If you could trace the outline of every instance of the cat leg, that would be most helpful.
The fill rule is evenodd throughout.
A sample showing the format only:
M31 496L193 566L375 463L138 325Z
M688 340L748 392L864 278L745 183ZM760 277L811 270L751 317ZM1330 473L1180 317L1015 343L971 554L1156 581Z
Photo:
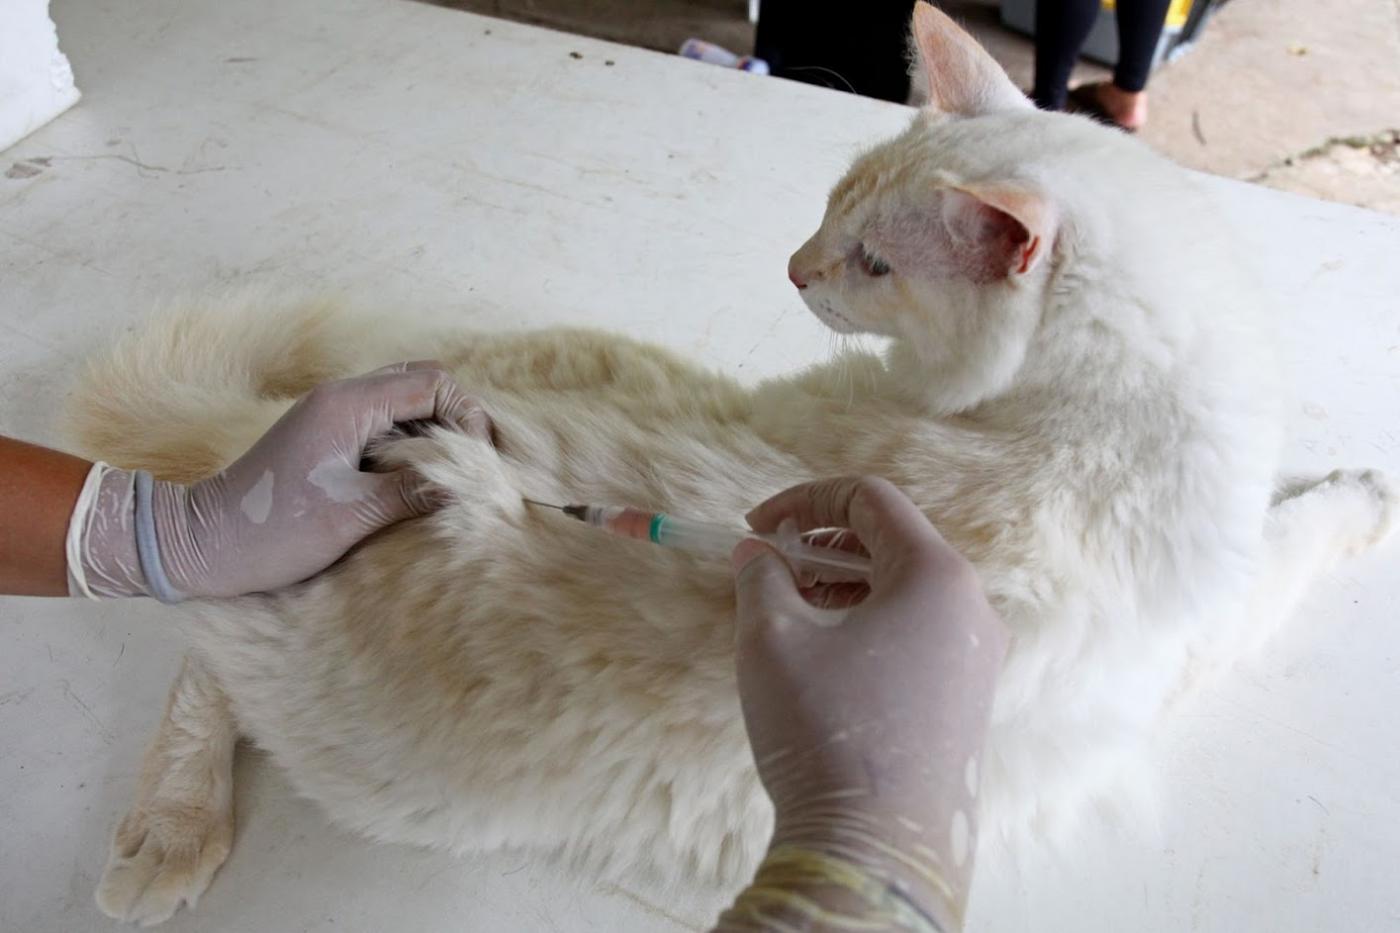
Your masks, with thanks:
M95 894L98 907L112 918L152 925L166 920L184 903L193 906L229 853L233 837L232 768L237 729L227 699L214 678L197 659L188 656L170 692L164 719L145 757L135 803L116 830L105 869Z
M1345 556L1355 555L1380 543L1394 527L1400 508L1400 497L1393 483L1381 472L1373 470L1337 470L1321 478L1286 478L1279 483L1265 521L1265 571L1254 601L1254 619L1282 620L1297 603L1311 582Z
M1274 552L1274 559L1286 563L1309 562L1305 554L1311 547L1335 556L1349 556L1365 551L1378 544L1393 530L1400 507L1400 494L1386 474L1376 470L1336 470L1322 478L1286 478L1280 481L1273 498L1266 525L1265 536Z
M1400 495L1385 474L1372 470L1337 470L1324 477L1283 477L1278 482L1264 521L1261 561L1244 609L1215 616L1188 643L1189 661L1182 680L1170 703L1180 702L1225 673L1237 660L1254 655L1300 603L1313 581L1343 558L1381 543L1400 518Z

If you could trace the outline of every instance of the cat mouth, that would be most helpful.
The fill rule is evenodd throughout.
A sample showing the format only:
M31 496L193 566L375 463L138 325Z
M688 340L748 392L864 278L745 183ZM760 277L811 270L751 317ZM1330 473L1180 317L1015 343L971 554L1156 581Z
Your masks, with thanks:
M860 329L851 318L834 307L830 300L825 298L814 298L807 301L809 307L828 327L839 333L857 333Z

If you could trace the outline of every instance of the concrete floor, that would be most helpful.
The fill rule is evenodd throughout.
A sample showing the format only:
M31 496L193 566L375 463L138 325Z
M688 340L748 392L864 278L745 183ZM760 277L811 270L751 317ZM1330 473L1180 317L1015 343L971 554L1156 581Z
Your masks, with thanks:
M1150 143L1183 164L1201 170L1331 200L1400 213L1400 164L1391 134L1400 130L1400 0L1233 0L1212 18L1195 48L1154 76L1151 88L1151 120L1143 135ZM744 0L651 0L643 5L625 0L433 0L444 5L671 52L688 36L698 36L747 52L753 35ZM947 0L941 5L973 31L1022 86L1029 86L1033 55L1030 41L1001 27L995 0ZM1106 71L1086 63L1077 70L1074 81L1102 79Z

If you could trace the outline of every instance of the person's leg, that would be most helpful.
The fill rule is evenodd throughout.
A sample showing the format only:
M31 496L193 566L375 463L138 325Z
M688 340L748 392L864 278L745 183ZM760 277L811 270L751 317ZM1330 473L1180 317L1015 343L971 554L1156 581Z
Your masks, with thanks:
M1100 10L1100 0L1039 0L1036 6L1035 23L1035 73L1032 97L1037 106L1049 110L1063 110L1066 104L1068 78Z
M1116 88L1131 93L1138 93L1145 90L1151 69L1152 60L1162 34L1171 0L1117 0L1116 21L1119 40L1119 56L1114 72L1113 83Z

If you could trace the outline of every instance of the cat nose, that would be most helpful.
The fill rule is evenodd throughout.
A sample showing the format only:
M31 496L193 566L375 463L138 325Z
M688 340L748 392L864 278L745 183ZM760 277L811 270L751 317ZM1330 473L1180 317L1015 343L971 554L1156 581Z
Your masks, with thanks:
M793 285L800 290L807 288L807 282L791 264L788 269L788 276Z

